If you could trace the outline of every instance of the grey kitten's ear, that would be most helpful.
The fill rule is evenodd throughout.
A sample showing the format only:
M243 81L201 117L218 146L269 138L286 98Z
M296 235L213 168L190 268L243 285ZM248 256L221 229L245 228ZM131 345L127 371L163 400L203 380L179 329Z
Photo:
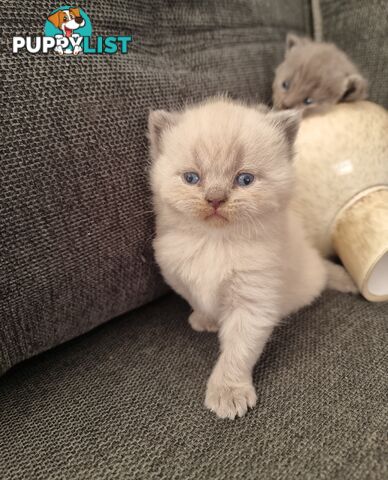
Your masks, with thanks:
M286 39L286 50L290 50L292 48L296 46L304 45L310 42L311 42L311 40L305 37L300 37L297 35L292 33L288 33Z
M345 79L343 89L343 94L340 101L353 101L365 99L367 96L367 91L368 87L367 80L359 74L352 74Z
M164 110L156 110L150 112L148 119L148 136L150 141L151 149L151 154L152 158L157 157L161 152L161 142L163 134L167 129L171 128L177 124L179 120L181 114L177 112L168 112Z
M268 114L268 118L272 124L283 132L288 143L291 148L295 141L299 128L302 116L301 112L297 110L284 110L286 111L272 112Z

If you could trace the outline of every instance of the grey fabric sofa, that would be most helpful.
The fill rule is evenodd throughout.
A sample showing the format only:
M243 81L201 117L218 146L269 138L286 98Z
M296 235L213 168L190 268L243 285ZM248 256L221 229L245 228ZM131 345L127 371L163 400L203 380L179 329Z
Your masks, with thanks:
M42 35L44 22L58 3L35 0L26 4L12 0L2 5L0 60L2 83L1 133L0 290L0 479L300 479L388 479L388 395L387 374L388 304L370 304L361 298L327 291L317 302L288 319L276 331L253 375L259 398L257 407L235 422L219 420L203 407L205 385L218 351L216 335L194 333L186 322L190 307L165 287L152 256L153 221L147 179L146 121L149 108L174 107L221 92L249 100L270 101L273 70L282 58L285 35L289 31L333 40L349 53L370 81L370 99L388 107L388 5L385 1L335 0L267 0L84 1L78 3L92 19L93 35L134 35L128 54L69 56L11 53L13 35Z

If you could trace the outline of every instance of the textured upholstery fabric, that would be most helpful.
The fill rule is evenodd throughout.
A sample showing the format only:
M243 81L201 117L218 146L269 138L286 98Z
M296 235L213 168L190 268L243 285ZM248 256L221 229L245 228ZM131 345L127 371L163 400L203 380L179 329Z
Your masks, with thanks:
M49 13L61 3L42 1L1 0L1 77L3 83L1 121L0 256L0 373L21 360L80 334L103 322L149 301L166 291L152 259L151 242L153 226L146 172L147 152L145 132L149 108L177 106L188 100L196 100L221 91L240 98L269 100L274 68L281 58L286 31L309 33L310 17L308 2L297 0L286 2L279 0L162 0L112 1L98 0L77 2L91 18L94 35L133 35L135 40L128 54L67 56L20 53L11 54L11 37L15 35L42 35L44 23Z
M327 291L315 304L293 316L277 329L254 373L254 380L258 393L258 406L243 418L233 421L218 419L203 407L206 381L217 355L218 344L215 334L194 332L187 323L189 307L172 294L104 325L98 329L16 367L0 379L0 475L2 480L106 479L167 480L175 479L282 480L386 480L388 476L388 393L387 376L388 304L371 304L360 298Z
M324 40L333 42L346 51L357 64L369 82L370 99L388 108L388 20L388 2L384 0L320 0L320 7L322 19L323 33Z

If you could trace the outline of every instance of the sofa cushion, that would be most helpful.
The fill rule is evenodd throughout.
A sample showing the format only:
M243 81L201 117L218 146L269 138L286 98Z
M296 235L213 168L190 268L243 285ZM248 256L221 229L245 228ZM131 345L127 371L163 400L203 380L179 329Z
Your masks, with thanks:
M327 291L317 302L292 317L276 330L261 360L254 370L254 381L258 395L258 406L236 421L220 420L203 406L206 382L219 351L216 334L194 332L188 324L189 307L175 295L167 296L102 326L98 329L16 367L0 379L0 470L2 480L91 479L95 480L134 479L169 479L362 480L387 480L388 391L387 386L388 304L371 304L359 297Z
M279 0L232 0L224 3L214 0L178 0L171 2L156 0L126 2L98 0L81 4L92 21L94 35L133 35L134 39L128 54L75 56L50 54L11 53L11 38L15 35L42 35L44 23L50 12L48 1L39 0L24 2L10 0L4 10L2 22L1 62L2 80L5 84L0 114L1 142L0 236L1 240L0 301L0 373L21 360L80 334L111 318L152 300L166 291L153 260L151 244L153 224L147 178L147 142L145 132L148 112L150 108L174 107L220 92L252 100L269 100L274 68L282 57L284 38L288 30L309 33L309 2L298 0L289 5Z

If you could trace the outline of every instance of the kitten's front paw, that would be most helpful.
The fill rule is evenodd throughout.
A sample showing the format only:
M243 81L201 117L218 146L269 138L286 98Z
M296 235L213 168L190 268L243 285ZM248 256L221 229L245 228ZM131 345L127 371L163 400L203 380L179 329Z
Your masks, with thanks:
M235 417L242 417L247 412L248 408L252 408L256 405L257 397L254 387L251 383L244 383L236 385L222 384L217 384L212 381L211 377L208 382L205 401L205 406L209 409L216 413L217 417L224 418L235 419Z
M210 320L201 314L195 311L190 315L188 320L192 328L196 331L201 332L205 331L212 332L216 332L218 331L218 327L216 323L214 321Z

